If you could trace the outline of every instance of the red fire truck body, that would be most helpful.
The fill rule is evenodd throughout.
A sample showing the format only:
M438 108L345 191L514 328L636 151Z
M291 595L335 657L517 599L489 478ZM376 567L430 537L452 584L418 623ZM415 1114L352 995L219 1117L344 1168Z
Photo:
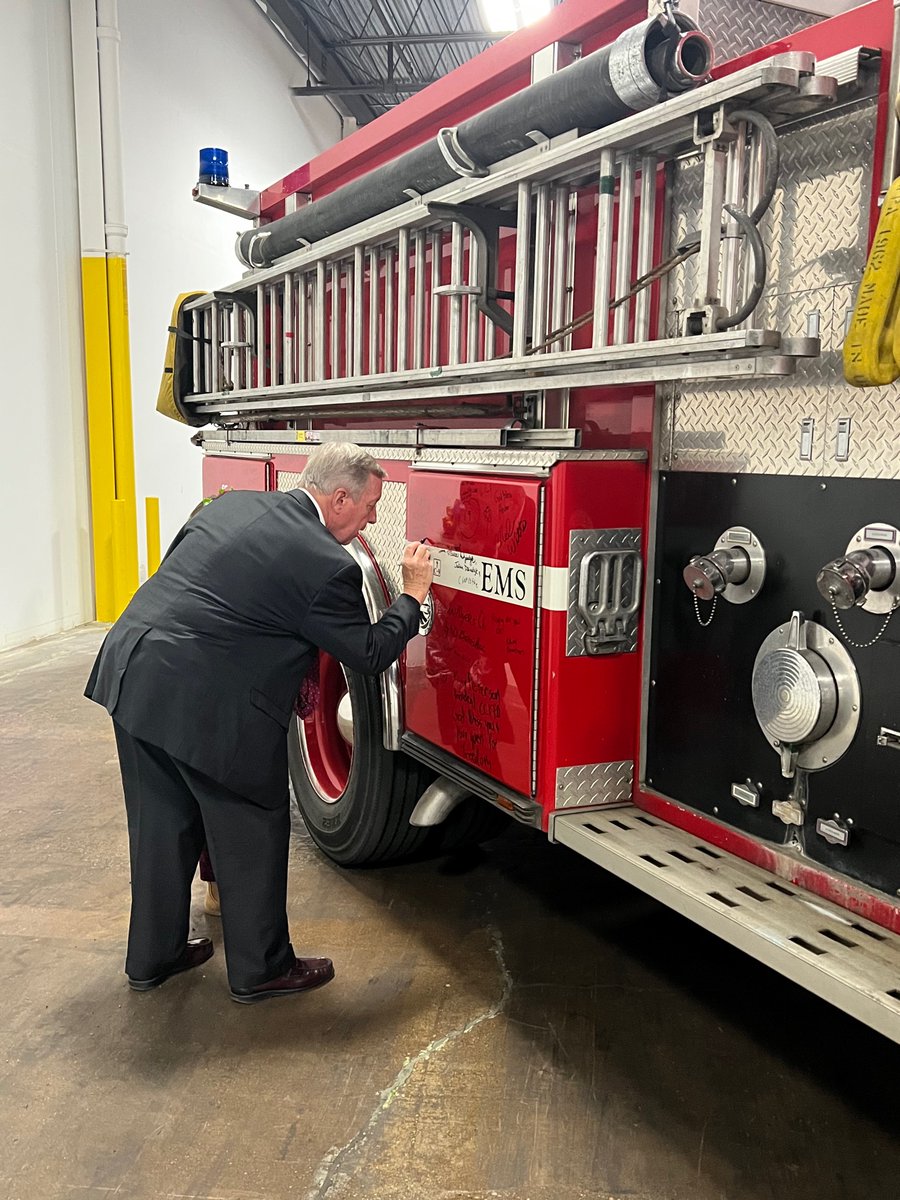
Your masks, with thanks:
M825 21L779 6L718 1L674 29L671 11L657 19L685 78L637 102L658 33L636 4L565 1L542 24L508 38L263 192L254 229L241 237L242 279L187 305L193 343L192 384L178 400L204 451L203 488L296 488L310 445L336 437L368 446L386 472L378 523L353 545L373 620L399 587L399 558L407 539L432 545L436 577L421 629L399 665L371 684L323 657L320 709L290 733L293 790L315 841L339 863L386 862L428 845L443 850L492 832L499 809L583 854L899 1041L900 1034L900 907L899 700L891 683L900 509L894 389L855 390L843 382L840 348L896 156L894 8L881 0ZM544 129L540 86L613 46L601 85L619 89L605 118ZM403 201L341 226L323 200L358 212L395 163L434 143L453 177L425 191L413 167ZM533 93L520 144L485 161L472 151L471 119ZM270 249L299 213L312 224ZM710 79L701 29L717 46Z

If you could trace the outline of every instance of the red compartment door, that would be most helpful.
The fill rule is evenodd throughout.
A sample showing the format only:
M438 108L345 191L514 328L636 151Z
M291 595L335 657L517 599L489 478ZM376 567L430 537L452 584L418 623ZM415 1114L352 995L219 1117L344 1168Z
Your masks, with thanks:
M521 793L532 794L533 720L535 674L537 554L541 480L412 471L408 491L408 538L432 543L435 570L432 627L427 634L414 638L407 649L406 728Z

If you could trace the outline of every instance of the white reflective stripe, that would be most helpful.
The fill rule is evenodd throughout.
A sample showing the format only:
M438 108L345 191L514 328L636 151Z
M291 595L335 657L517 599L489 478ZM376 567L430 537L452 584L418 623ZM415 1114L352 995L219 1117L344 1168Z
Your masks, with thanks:
M434 584L474 595L483 596L519 606L530 608L534 607L535 569L532 564L523 564L435 547L430 547L434 570Z
M564 612L569 609L568 591L569 567L553 567L545 565L542 569L542 598L541 607L548 610Z

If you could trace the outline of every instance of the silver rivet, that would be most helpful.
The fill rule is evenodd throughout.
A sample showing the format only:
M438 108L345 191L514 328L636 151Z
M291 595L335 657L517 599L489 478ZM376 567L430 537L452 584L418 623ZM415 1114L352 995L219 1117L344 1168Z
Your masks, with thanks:
M846 822L847 826L851 826L855 823L854 822L852 818L848 818Z
M857 543L861 542L861 538L862 537L858 536L854 539Z
M824 756L823 755L822 761L823 763L827 763L828 762L828 758Z
M719 811L718 807L713 807L713 811L712 809L714 815L718 815Z
M852 711L856 712L857 710L858 712L858 705L854 704L853 706L852 704Z
M835 643L833 638L829 638L828 640L830 645Z
M651 686L655 687L656 685L656 681L655 679L650 681L651 682Z
M833 819L836 820L840 820L840 814L836 812L833 815Z
M821 483L820 486L820 490L825 490L827 489L827 485L825 483Z

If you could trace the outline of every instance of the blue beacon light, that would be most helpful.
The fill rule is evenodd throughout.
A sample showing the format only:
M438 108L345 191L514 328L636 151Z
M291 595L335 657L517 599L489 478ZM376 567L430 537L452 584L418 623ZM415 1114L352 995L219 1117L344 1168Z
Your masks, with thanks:
M209 147L199 150L199 183L217 186L229 186L228 160L228 152L224 149L213 147Z

